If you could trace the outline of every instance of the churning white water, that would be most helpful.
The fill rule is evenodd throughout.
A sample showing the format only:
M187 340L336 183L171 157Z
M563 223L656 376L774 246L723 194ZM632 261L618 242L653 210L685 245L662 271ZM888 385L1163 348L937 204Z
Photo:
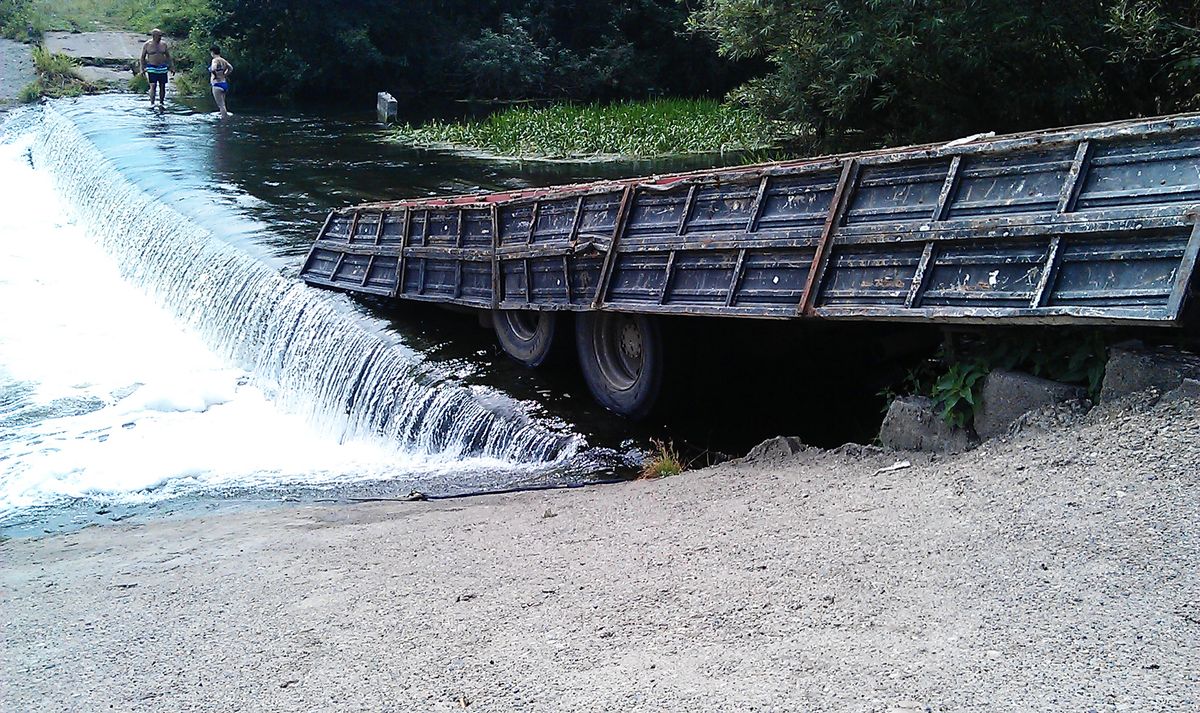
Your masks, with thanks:
M578 437L561 433L526 414L521 405L486 388L462 386L422 363L419 355L363 324L333 298L286 277L149 196L124 178L66 117L48 108L7 120L0 149L0 515L75 498L121 501L157 499L203 489L288 484L316 484L401 477L415 483L451 469L530 470L571 457L581 445Z

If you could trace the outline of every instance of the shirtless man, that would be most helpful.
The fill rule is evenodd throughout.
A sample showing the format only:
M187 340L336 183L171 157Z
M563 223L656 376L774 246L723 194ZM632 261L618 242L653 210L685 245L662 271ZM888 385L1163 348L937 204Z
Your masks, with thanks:
M161 107L165 107L165 96L168 77L168 72L173 75L175 71L175 64L168 44L163 38L163 32L156 28L151 31L151 39L144 43L139 63L140 71L145 73L149 83L149 93L151 105L155 103L155 87L159 86L159 103Z

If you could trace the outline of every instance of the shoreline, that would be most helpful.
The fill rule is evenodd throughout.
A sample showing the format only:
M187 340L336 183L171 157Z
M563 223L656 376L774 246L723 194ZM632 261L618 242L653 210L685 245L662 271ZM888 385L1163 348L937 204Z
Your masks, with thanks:
M1200 650L1197 618L1200 432L1195 400L1165 404L1129 399L1096 409L1055 431L1026 431L958 456L893 453L865 446L762 456L666 479L578 489L429 502L308 505L97 527L58 537L5 541L1 594L8 654L0 668L11 706L43 710L230 709L295 710L663 710L1180 710L1196 703ZM911 467L888 471L901 458Z

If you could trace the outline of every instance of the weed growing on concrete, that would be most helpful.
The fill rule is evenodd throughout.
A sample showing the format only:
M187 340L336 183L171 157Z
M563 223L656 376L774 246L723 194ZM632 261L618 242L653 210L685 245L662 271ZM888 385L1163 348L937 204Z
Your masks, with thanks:
M638 479L653 479L677 475L683 472L685 468L673 443L654 439L652 443L655 451L644 462Z

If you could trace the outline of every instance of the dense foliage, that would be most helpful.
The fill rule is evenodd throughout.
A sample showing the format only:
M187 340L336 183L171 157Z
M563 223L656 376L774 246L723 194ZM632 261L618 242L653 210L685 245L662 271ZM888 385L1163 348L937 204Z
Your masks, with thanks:
M840 145L947 137L986 130L1017 130L1200 108L1200 4L1192 0L781 0L703 0L690 25L717 37L721 53L730 58L764 58L772 69L733 92L733 98L765 114L804 123L828 143Z
M605 4L573 0L213 0L212 34L227 45L242 79L263 93L314 96L384 89L481 98L562 98L585 99L645 96L655 94L722 94L735 83L729 64L718 58L713 43L705 37L686 35L687 9L674 0L623 0Z

